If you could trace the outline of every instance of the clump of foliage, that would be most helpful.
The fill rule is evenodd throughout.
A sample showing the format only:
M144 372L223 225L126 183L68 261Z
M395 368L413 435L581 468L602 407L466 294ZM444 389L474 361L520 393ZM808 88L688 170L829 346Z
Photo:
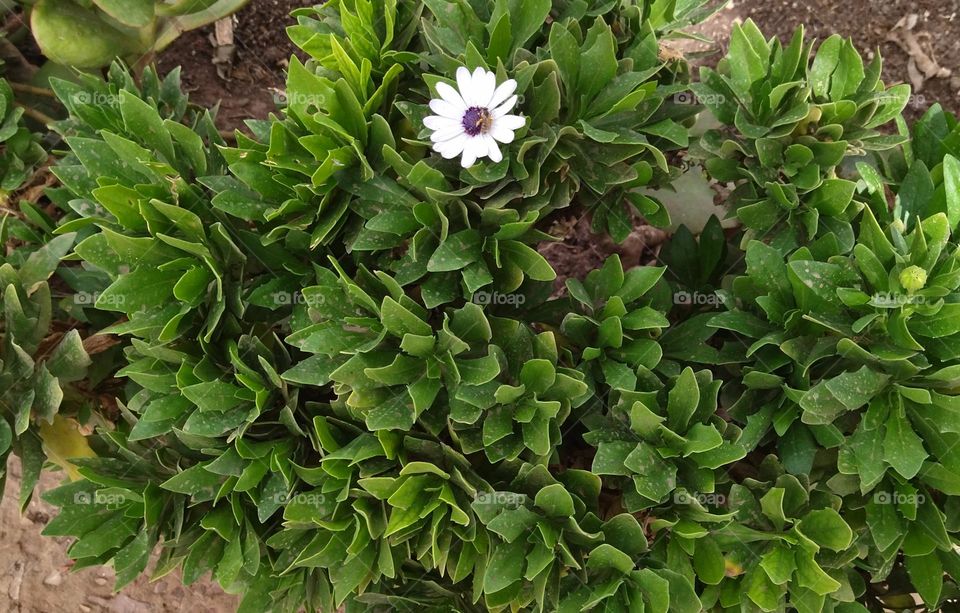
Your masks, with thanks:
M6 79L0 79L0 148L0 197L7 198L31 178L36 167L47 158L47 153L39 141L38 135L27 126L23 117L24 109L16 104L13 91Z
M230 15L242 8L250 0L22 0L30 14L30 26L36 41L47 58L56 63L83 69L99 68L109 65L115 58L122 57L137 62L140 58L163 50L184 32L205 26Z
M913 606L915 593L932 610L957 599L958 396L960 165L957 121L936 107L910 132L899 115L909 90L880 83L880 59L866 68L849 41L766 40L750 22L735 30L729 56L692 86L705 107L689 104L686 61L661 57L661 40L709 14L707 3L654 0L424 0L416 2L335 0L299 11L290 35L310 59L291 63L284 110L224 143L208 112L188 105L175 73L162 80L150 70L138 82L118 64L106 76L52 83L71 116L56 126L66 144L50 196L61 215L41 240L0 268L5 285L3 375L23 406L0 422L37 467L39 442L72 479L45 497L61 511L45 532L72 538L77 567L113 564L119 588L137 577L157 550L156 577L179 568L187 585L209 572L226 590L243 595L241 610L618 611L862 611ZM737 226L677 230L659 265L625 268L617 255L556 291L557 270L539 253L558 210L590 215L595 228L622 240L640 215L655 224L669 221L647 188L670 185L672 152L689 147L716 178L737 184L727 207ZM431 151L428 105L463 66L516 80L523 125L497 161L464 166ZM59 308L86 334L66 333L52 350L48 279L73 299ZM706 106L722 126L692 144L688 125ZM94 353L97 338L116 339L109 352Z
M23 509L30 500L43 463L48 457L66 467L65 456L83 454L87 446L69 418L84 412L86 384L71 385L87 378L90 361L78 332L63 325L68 316L56 304L49 280L73 246L73 235L52 237L55 222L33 203L20 199L16 210L11 205L33 177L38 166L49 157L37 134L26 125L23 108L16 105L11 87L5 79L0 79L0 193L3 201L4 216L0 222L0 242L7 246L0 259L0 284L3 288L3 324L0 330L0 441L0 488L6 482L6 460L12 452L22 461L20 504ZM59 432L65 435L62 439L69 447L53 445L43 448L46 440Z
M701 68L700 82L691 87L726 129L709 131L699 144L707 155L706 167L715 179L738 183L729 203L746 229L745 240L772 240L787 247L803 244L836 230L857 212L851 205L856 183L843 176L842 161L872 151L884 151L904 142L907 138L884 133L881 128L900 115L911 94L908 84L886 88L880 80L882 60L878 53L866 67L851 42L834 34L813 51L812 43L806 40L800 27L786 47L777 39L766 40L752 21L733 27L729 57L721 61L717 69Z

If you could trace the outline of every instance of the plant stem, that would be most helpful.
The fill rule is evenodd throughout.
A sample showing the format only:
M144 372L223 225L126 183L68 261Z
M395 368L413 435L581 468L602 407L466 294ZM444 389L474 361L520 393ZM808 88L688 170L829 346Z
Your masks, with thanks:
M46 126L50 126L57 121L53 118L40 111L23 104L17 103L18 106L24 109L24 114L42 123Z
M175 40L184 32L202 27L213 23L238 11L247 4L250 0L221 0L209 8L194 14L181 16L170 20L168 24L163 27L152 48L153 53L159 53Z
M8 81L12 89L17 92L40 96L51 97L55 99L56 95L52 89L35 86L16 82Z

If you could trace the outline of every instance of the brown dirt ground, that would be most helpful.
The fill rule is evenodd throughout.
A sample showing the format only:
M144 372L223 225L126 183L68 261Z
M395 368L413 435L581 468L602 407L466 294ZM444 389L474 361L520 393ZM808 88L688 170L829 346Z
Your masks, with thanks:
M724 45L733 22L752 17L766 34L788 37L797 25L806 23L808 34L822 39L834 32L850 37L867 56L879 48L884 57L886 81L923 83L913 100L909 114L916 117L935 100L957 113L960 107L960 0L738 0L698 30ZM69 575L68 540L40 537L40 531L54 510L36 499L22 518L16 509L15 494L19 485L19 467L14 460L0 512L0 612L43 613L64 611L133 613L163 611L231 611L237 598L220 593L217 587L205 581L184 589L175 575L153 584L142 578L119 595L113 595L111 569L88 569ZM276 91L284 86L283 72L294 49L284 33L290 10L315 3L289 0L255 0L234 19L235 50L232 64L214 65L213 27L187 33L163 54L158 62L163 72L182 64L184 84L194 102L204 105L222 104L217 123L224 129L239 128L246 117L263 118L273 111ZM556 228L566 240L546 248L563 277L581 276L616 250L633 265L654 255L660 236L647 236L643 227L620 248L591 233L585 220L558 220ZM889 39L898 21L916 14L912 30L915 43L912 57L902 29L894 33L900 44ZM47 474L41 482L42 491L56 486L59 477ZM922 78L922 68L940 68L938 76Z
M164 73L178 66L183 66L183 83L193 102L203 106L211 106L220 102L217 124L224 129L240 128L246 118L264 118L275 109L275 96L285 85L284 72L292 55L299 50L288 39L285 28L296 23L289 15L294 9L314 5L318 3L302 0L251 0L250 4L234 17L235 52L231 63L215 65L216 50L213 44L214 28L210 26L186 33L166 50L159 59L158 66Z

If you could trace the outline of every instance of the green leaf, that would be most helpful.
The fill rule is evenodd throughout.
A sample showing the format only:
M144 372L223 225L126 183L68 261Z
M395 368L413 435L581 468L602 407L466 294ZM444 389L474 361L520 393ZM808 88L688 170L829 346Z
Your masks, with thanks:
M826 387L834 397L838 400L849 410L855 410L866 404L881 391L885 388L889 379L889 375L876 372L863 365L859 370L852 372L846 372L831 379L826 382Z
M87 368L93 363L83 346L83 342L77 330L70 330L63 338L51 355L46 364L48 371L62 383L67 383L80 380L85 376Z
M680 374L669 393L667 411L669 428L677 432L682 432L686 430L690 419L695 412L700 401L700 391L696 376L692 368L687 367Z
M154 19L155 2L151 0L94 0L95 4L103 11L122 24L135 28L141 28L150 24Z
M627 574L634 570L635 565L631 557L610 544L603 543L591 551L588 555L587 564L587 568L592 569L611 569L623 574Z
M835 34L828 38L820 45L810 70L808 78L813 92L816 97L822 99L827 98L830 91L831 79L840 61L840 56L844 41L840 36Z
M5 457L5 455L10 448L13 440L13 433L11 428L5 419L0 419L0 457Z
M900 186L897 196L902 213L902 217L908 228L913 227L917 220L927 217L933 211L928 211L928 205L933 199L935 188L929 170L922 160L917 160L910 167Z
M499 247L501 255L509 259L528 276L532 279L538 281L553 281L556 277L556 273L545 258L532 248L517 241L502 241Z
M693 559L693 567L699 579L707 585L717 585L724 579L726 566L722 551L715 541L709 537L704 537L696 541Z
M552 6L551 0L497 0L490 22L492 26L498 21L501 14L507 13L511 16L512 32L512 50L523 48L528 41L538 32L542 29L549 16Z
M550 485L540 490L535 497L535 505L541 509L550 517L572 517L574 513L574 504L572 496L566 490L563 485L558 483Z
M833 217L838 216L845 210L852 200L856 187L856 182L841 179L826 179L811 197L808 206L818 210L825 215Z
M831 508L809 511L797 525L797 529L803 534L819 545L835 551L842 551L849 547L853 539L853 532L837 511Z
M944 157L943 164L944 184L946 199L946 212L951 231L955 231L960 223L960 160L950 154Z
M570 94L576 92L580 67L580 49L575 38L562 21L555 21L551 27L549 35L549 49L551 58L556 62L561 78L569 98Z
M464 230L448 237L437 249L427 263L427 270L431 272L441 272L459 270L478 260L481 254L481 246L482 238L477 230Z
M120 90L120 110L128 133L135 135L144 145L153 149L162 155L168 163L173 163L176 159L172 138L165 127L157 109L127 90Z
M383 301L381 308L381 315L383 324L386 329L397 336L402 337L407 334L422 336L431 336L434 332L429 325L388 295Z
M797 584L803 587L807 588L820 595L825 595L836 591L842 587L840 583L831 577L817 564L812 555L803 551L797 551L795 557L797 568Z
M928 316L913 316L908 322L909 331L917 335L932 338L939 338L952 335L960 332L960 303L944 304L936 314Z
M241 388L219 380L218 381L206 382L185 387L181 389L182 395L195 404L201 411L222 413L231 410L245 401L240 396Z
M645 267L634 267L625 272L623 285L616 291L615 295L620 297L626 305L631 304L646 294L662 277L666 271L666 267Z
M499 544L493 551L487 564L483 580L483 589L485 593L492 594L507 588L522 579L527 543L522 539L517 539L511 543Z
M754 82L766 76L766 68L764 64L764 60L751 45L741 25L736 25L732 31L730 41L729 54L732 60L730 66L733 85L737 88L737 93L742 99L746 99Z
M624 464L626 459L631 454L638 444L625 441L613 441L611 442L602 442L597 445L597 450L594 456L592 467L592 472L599 475L612 475L629 476L630 472Z
M944 581L944 570L937 552L935 551L922 556L908 556L904 558L904 564L912 583L923 600L931 610L935 609L939 603Z
M56 237L40 248L30 254L26 261L20 268L18 273L21 282L28 294L32 294L40 284L48 279L57 269L61 260L70 250L73 245L76 234L71 233Z
M173 492L190 495L196 501L212 499L223 480L221 476L206 471L203 466L198 464L188 468L160 484L161 488Z
M895 470L906 479L913 479L919 472L928 455L921 439L914 431L902 408L891 411L886 423L886 432L883 442L883 459Z
M793 552L787 547L783 545L778 545L763 555L760 565L766 573L770 580L777 585L783 585L790 581L796 568L796 565Z
M576 94L580 96L581 100L590 101L615 77L617 69L616 42L610 27L599 16L588 32L581 56L581 65L589 67L587 71L580 71L577 83Z
M116 58L140 51L140 44L137 38L106 23L89 2L84 5L69 1L47 1L35 3L31 17L31 30L45 57L58 64L80 68L99 68L108 64Z
M667 140L681 147L687 147L689 143L689 136L687 128L669 118L654 124L642 127L641 131Z
M776 611L779 607L784 589L773 583L762 569L756 568L748 577L745 581L746 594L762 611Z
M147 267L142 267L119 278L99 295L95 306L100 310L134 313L151 307L164 306L170 304L173 293L173 289L182 276L182 271L172 270L163 270Z

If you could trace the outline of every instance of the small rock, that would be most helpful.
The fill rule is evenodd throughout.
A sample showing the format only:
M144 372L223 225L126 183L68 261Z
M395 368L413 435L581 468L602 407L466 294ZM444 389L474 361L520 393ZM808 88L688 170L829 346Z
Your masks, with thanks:
M99 576L94 580L97 585L101 586L106 585L108 581L105 577Z
M62 575L58 571L54 571L47 576L43 581L44 585L55 587L61 585L63 579Z

